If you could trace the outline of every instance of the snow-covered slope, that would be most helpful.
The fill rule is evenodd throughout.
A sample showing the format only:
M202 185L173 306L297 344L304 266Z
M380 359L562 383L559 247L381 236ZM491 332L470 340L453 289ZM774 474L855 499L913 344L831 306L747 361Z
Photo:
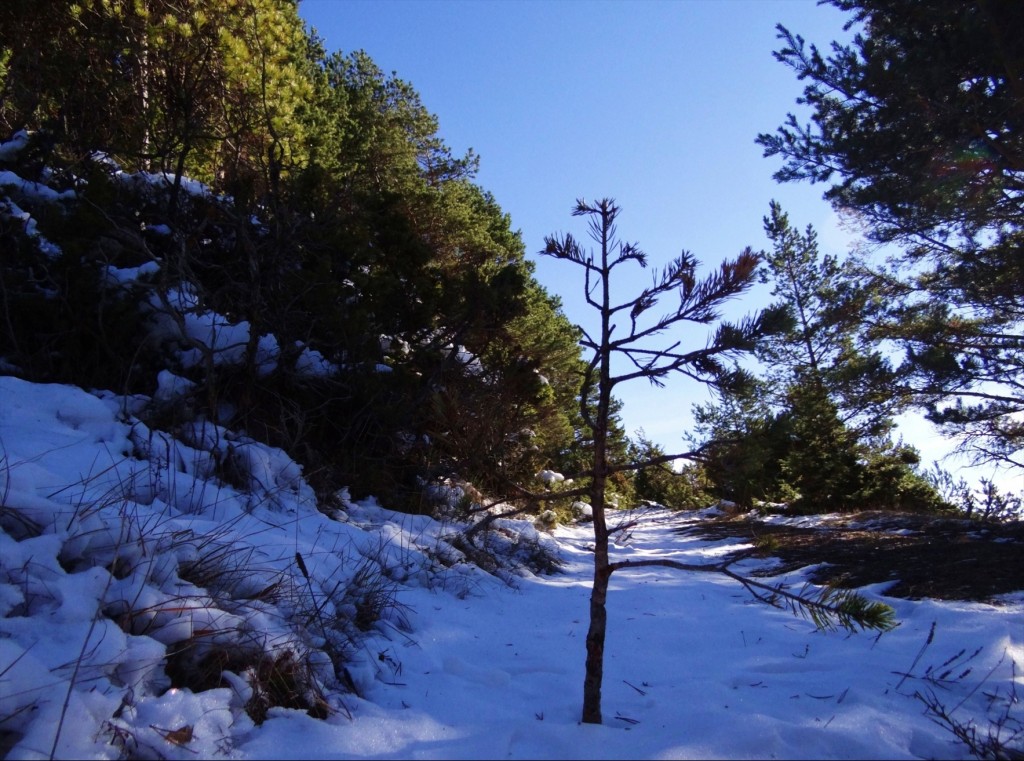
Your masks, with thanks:
M526 521L500 520L484 537L493 557L503 559L494 575L483 572L457 547L457 522L390 512L372 501L355 504L340 494L343 509L324 514L298 466L284 453L222 428L198 424L173 435L146 427L133 413L144 400L4 377L0 379L0 744L7 758L968 758L969 750L950 730L959 726L1021 746L1021 703L1007 702L1024 689L1017 664L1024 662L1024 596L996 605L890 600L902 624L886 635L823 633L801 618L755 603L735 584L719 576L652 569L616 574L611 586L602 727L579 723L591 561L588 526L561 526L550 536ZM680 536L675 529L701 517L654 510L614 550L617 557L672 557L690 562L719 558L731 545ZM563 572L538 576L523 564L558 557Z

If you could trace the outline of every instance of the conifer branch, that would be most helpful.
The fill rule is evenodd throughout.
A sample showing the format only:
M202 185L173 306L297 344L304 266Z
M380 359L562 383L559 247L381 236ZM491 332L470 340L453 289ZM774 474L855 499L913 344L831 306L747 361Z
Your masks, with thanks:
M617 570L645 567L665 567L688 572L720 573L740 583L756 600L778 608L787 610L812 622L818 630L835 631L840 628L853 632L860 630L886 632L896 627L895 613L892 607L884 603L871 601L855 591L826 586L814 595L809 594L811 587L807 584L798 592L789 591L784 585L761 582L733 571L730 566L750 553L743 553L724 562L715 564L685 563L669 559L624 560L610 563L608 567L609 574Z

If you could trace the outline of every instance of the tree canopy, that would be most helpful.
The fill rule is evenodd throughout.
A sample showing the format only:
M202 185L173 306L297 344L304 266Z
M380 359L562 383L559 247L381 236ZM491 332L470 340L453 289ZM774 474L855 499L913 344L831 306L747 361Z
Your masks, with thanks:
M476 155L454 155L411 83L382 72L365 52L329 52L299 17L295 0L46 0L42 3L14 0L0 4L0 132L25 138L24 149L4 155L3 168L64 193L61 200L5 195L3 200L32 216L58 256L48 258L29 231L5 215L2 273L3 359L19 373L33 378L153 394L163 367L197 385L191 410L287 448L322 478L324 489L343 485L418 510L425 486L452 477L493 485L522 480L573 451L580 349L558 302L535 280L519 234L492 194L475 182ZM187 333L188 324L211 309L248 331L236 361L225 361L214 339ZM154 339L152 322L172 323L198 360L181 367L168 341ZM151 275L133 280L136 300L126 300L106 285L114 269L143 266ZM334 370L313 380L297 364L306 349L316 350ZM264 347L270 335L281 349L268 373Z
M792 114L778 130L757 137L766 154L783 159L777 180L829 183L825 196L837 207L856 212L870 240L898 245L901 253L874 273L889 308L877 320L876 337L899 341L906 355L899 374L933 420L961 438L978 460L1023 465L1019 455L1024 436L1018 413L1024 411L1020 380L1024 367L1024 262L1022 258L1024 206L1024 45L1016 31L1024 21L1024 8L1015 3L954 3L941 0L832 0L833 5L851 14L849 26L859 29L850 44L833 44L829 55L780 25L777 58L807 83L799 102L812 110L807 124Z
M881 293L877 282L863 276L856 260L821 253L814 228L796 229L778 203L773 202L763 223L773 248L764 254L760 275L789 317L777 332L764 337L756 348L757 365L749 367L740 382L721 389L716 400L696 407L697 439L707 447L706 474L726 498L748 507L759 501L788 502L793 509L813 511L870 507L921 510L941 508L941 499L914 468L919 459L915 449L891 440L893 417L907 405L889 361L870 336L873 315L880 307Z

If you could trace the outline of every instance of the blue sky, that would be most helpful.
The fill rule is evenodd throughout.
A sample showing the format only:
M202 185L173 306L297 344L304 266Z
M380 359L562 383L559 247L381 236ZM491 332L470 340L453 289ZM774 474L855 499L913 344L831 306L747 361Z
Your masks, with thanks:
M825 186L779 185L771 179L780 162L763 157L755 135L772 131L794 110L803 86L771 53L779 46L774 25L782 23L824 49L835 39L846 39L845 14L809 0L429 0L301 0L299 13L320 33L329 51L365 50L381 68L412 84L426 107L439 118L441 135L457 154L472 148L482 157L477 182L492 193L520 231L540 283L562 298L565 312L573 322L593 326L597 315L581 301L582 272L574 265L537 256L546 235L566 231L582 237L586 228L569 214L577 198L615 197L621 207L619 234L647 251L653 268L662 266L686 248L708 266L734 256L746 247L767 248L762 222L772 199L778 199L797 226L815 225L824 250L838 254L848 241L821 195ZM681 379L660 390L641 381L617 387L628 434L640 429L669 452L682 451L694 402L708 399L704 388ZM623 295L635 294L649 282L650 272L633 267L633 279L616 281ZM729 310L736 317L765 303L763 289ZM672 336L692 345L704 343L706 333L699 328Z

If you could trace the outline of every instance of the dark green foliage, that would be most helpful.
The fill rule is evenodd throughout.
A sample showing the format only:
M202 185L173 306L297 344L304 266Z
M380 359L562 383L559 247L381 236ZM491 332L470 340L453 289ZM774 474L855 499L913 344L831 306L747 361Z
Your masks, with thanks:
M166 368L196 384L187 399L155 406L152 414L178 422L197 414L283 447L300 461L324 498L343 485L409 510L421 510L425 484L453 476L495 488L523 480L571 450L580 357L576 332L534 278L520 238L492 195L473 183L476 156L454 157L438 134L438 122L408 83L383 73L365 53L327 54L314 34L304 29L292 0L232 0L181 5L164 0L50 3L15 2L0 6L0 129L29 129L30 141L8 164L22 178L76 193L62 202L10 197L54 247L45 252L20 218L1 212L0 353L7 369L35 378L153 395L158 371ZM196 324L215 313L248 331L227 355ZM313 377L300 365L306 348L320 352L331 372ZM142 266L129 286L116 286L109 273ZM192 179L203 180L212 192L194 192ZM279 347L268 362L267 345Z
M848 631L873 631L884 632L892 630L897 624L894 609L887 604L869 600L854 591L825 587L810 606L806 604L796 607L797 611L806 615L818 629L826 631L835 631L842 628Z
M1024 368L1022 329L1024 322L1024 234L1020 199L1024 181L1024 45L1016 31L1024 22L1024 6L1010 2L957 3L940 0L832 0L861 30L849 45L834 44L829 56L783 27L778 28L783 45L775 56L807 83L801 101L811 107L811 123L801 124L793 114L775 133L758 136L766 154L780 156L785 163L775 176L781 181L829 182L826 195L836 207L857 212L871 240L900 246L889 266L874 273L882 298L873 320L873 337L892 340L903 347L906 358L898 373L903 387L946 433L958 435L977 460L1020 466L1024 431L1017 417L1024 407L1019 381Z
M781 463L782 478L784 483L795 492L794 507L797 511L822 512L859 508L859 494L864 473L859 460L863 450L853 432L841 422L835 404L818 384L802 384L798 382L790 387L786 408L786 429L788 446Z
M918 469L919 458L914 448L884 439L862 439L839 419L835 405L814 386L794 384L780 409L768 406L761 382L754 381L747 391L735 390L695 409L696 437L705 442L704 469L714 494L749 509L763 502L788 504L791 511L811 513L872 509L934 512L948 508L948 504Z
M920 458L916 449L903 444L896 444L884 451L870 451L862 465L864 473L861 490L857 496L862 506L872 509L884 509L931 513L948 511L952 506L944 499L925 474L920 471Z
M896 391L895 374L888 360L867 334L881 297L878 286L864 276L860 264L852 257L840 262L836 256L820 253L816 232L810 225L802 232L793 226L779 204L773 201L763 227L773 246L760 273L762 282L772 285L772 293L792 319L787 328L768 337L758 347L757 355L765 370L767 390L775 389L774 402L783 401L794 381L816 386L831 399L843 424L865 439L885 436L893 426L891 418L905 406L906 400Z
M719 391L714 402L694 406L695 429L692 439L701 443L705 451L702 461L713 492L718 497L748 508L761 501L781 501L789 495L784 487L782 464L788 450L789 435L787 421L766 404L767 394L763 381L747 376L745 382L732 384L727 390Z
M715 500L709 490L710 484L703 464L690 462L685 464L677 472L671 463L663 463L638 470L633 479L633 488L636 500L653 502L676 510L690 510L706 507ZM631 443L631 461L656 460L667 454L662 448L647 439L643 431L638 431L636 440Z
M0 351L10 365L18 368L25 377L40 381L56 381L128 392L140 391L141 376L137 372L145 342L137 306L125 290L111 288L105 272L108 266L127 267L141 263L124 239L115 217L127 211L107 176L88 164L83 173L90 183L60 199L38 192L22 197L13 185L0 192L0 209L12 203L38 223L33 231L19 218L6 216L0 223L0 243L3 247L3 266L0 272L0 311L3 315L0 331ZM61 187L60 174L45 181L40 169L33 167L34 154L29 148L21 161L7 164L27 180L38 182L37 188ZM88 200L94 197L105 206L105 210Z
M941 0L832 0L832 4L866 25L850 45L835 46L828 58L785 28L778 28L784 45L775 56L808 82L803 99L813 110L813 125L799 125L794 116L774 134L758 137L768 154L782 156L786 162L777 175L779 180L838 181L827 193L842 206L867 211L885 239L897 239L919 231L970 235L999 222L1019 219L1020 210L1013 198L1020 189L1024 109L1021 104L1023 47L1014 32L1024 21L1024 10L1016 3L954 3Z
M787 502L794 511L818 512L864 508L937 509L942 501L915 469L916 457L910 448L891 442L892 416L906 406L892 367L867 334L881 298L878 284L864 277L855 261L840 262L834 257L820 254L814 229L809 226L803 233L791 226L787 216L774 201L764 227L774 249L765 255L761 276L791 317L783 329L765 338L757 348L761 378L747 378L719 394L718 402L697 408L698 430L708 444L707 471L722 496L748 508L758 501Z

